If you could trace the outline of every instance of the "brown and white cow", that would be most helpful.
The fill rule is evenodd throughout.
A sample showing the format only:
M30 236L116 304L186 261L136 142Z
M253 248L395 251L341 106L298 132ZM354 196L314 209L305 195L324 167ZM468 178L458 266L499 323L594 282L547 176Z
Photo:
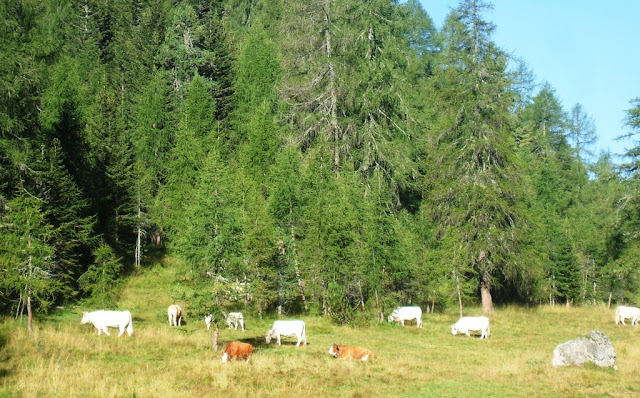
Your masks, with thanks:
M330 347L329 354L337 358L350 359L354 359L359 360L366 361L371 358L377 359L377 355L365 348L334 344Z
M240 342L229 342L226 348L222 357L221 362L225 363L229 361L242 359L248 362L254 348L251 344Z

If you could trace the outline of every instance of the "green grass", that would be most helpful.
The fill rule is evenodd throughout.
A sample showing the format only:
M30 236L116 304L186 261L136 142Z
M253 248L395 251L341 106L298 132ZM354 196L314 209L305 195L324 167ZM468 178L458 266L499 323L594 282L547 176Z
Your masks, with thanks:
M491 317L491 337L487 340L450 335L450 325L458 319L455 313L425 314L423 329L386 324L359 328L335 326L321 317L301 317L306 321L309 345L297 348L290 338L281 346L265 345L263 336L273 320L246 316L246 332L221 329L221 344L233 340L249 341L257 347L250 362L220 363L221 352L214 353L211 348L211 335L201 319L188 319L182 328L169 328L165 308L174 301L176 267L156 266L129 280L123 290L119 307L131 310L134 316L134 336L117 338L115 334L98 336L92 325L80 325L81 311L97 308L77 308L61 310L37 321L35 336L27 336L24 324L8 319L0 324L0 397L88 397L281 396L288 397L453 396L529 396L542 397L575 396L635 396L640 394L640 327L615 326L612 311L602 307L566 308L523 308L512 306L498 309ZM549 366L556 344L587 334L597 328L610 338L618 356L618 371L590 366L557 369ZM334 359L326 353L333 342L367 347L378 355L378 360L366 363ZM469 315L478 314L479 309L470 309Z

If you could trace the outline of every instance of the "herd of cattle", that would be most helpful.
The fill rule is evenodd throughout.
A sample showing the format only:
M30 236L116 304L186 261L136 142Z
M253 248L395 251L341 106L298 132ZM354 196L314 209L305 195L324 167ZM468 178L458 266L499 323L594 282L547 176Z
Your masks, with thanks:
M102 332L108 335L108 327L119 327L119 338L126 330L129 336L133 334L132 316L129 311L101 311L83 312L82 324L91 323L96 327L99 336ZM275 320L265 337L267 345L275 339L280 346L282 337L296 338L296 346L307 344L305 323L301 320ZM489 318L483 316L476 317L462 317L450 328L453 335L460 333L470 337L470 332L480 332L480 338L488 338L490 334ZM378 358L373 352L365 348L333 344L327 352L333 357L366 361L371 358ZM397 322L403 325L405 321L415 321L418 328L422 328L422 311L420 307L414 306L397 307L388 317L388 322ZM229 342L223 354L222 362L241 359L248 361L255 348L251 344L240 342ZM615 323L625 325L625 319L631 319L631 325L637 325L640 318L640 308L624 306L619 306L616 310ZM168 316L169 326L181 326L184 310L178 305L170 305L168 309ZM244 319L241 312L230 312L226 318L227 327L237 329L239 325L244 332ZM208 330L214 318L210 314L204 318Z

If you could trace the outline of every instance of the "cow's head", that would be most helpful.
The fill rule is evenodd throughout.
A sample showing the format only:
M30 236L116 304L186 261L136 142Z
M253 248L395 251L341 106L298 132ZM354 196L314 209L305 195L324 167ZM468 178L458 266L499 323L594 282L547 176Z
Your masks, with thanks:
M335 357L337 357L339 352L339 346L336 344L332 344L328 352L331 355Z
M85 324L89 322L90 322L89 317L89 313L87 312L83 312L83 318L82 316L81 324Z
M271 331L270 331L266 334L265 339L267 344L269 344L270 343L272 338Z
M452 326L451 331L452 335L455 335L453 336L457 335L458 331L456 327L454 326Z

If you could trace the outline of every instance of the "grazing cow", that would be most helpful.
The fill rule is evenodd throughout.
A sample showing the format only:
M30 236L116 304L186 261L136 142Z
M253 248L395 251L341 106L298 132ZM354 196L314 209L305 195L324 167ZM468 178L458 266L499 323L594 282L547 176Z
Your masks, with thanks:
M477 317L463 317L452 326L451 331L453 335L457 335L459 333L463 333L467 335L465 336L470 336L470 331L476 331L481 333L480 339L489 337L490 331L489 319L484 316L479 316Z
M244 331L244 325L243 316L241 312L231 312L227 315L226 319L226 323L230 329L233 325L234 326L234 330L237 330L238 326L240 326L242 331Z
M240 342L229 342L222 356L221 362L224 363L230 361L243 359L249 362L250 357L254 349L254 348L251 344Z
M133 333L132 318L130 311L110 311L98 310L100 311L87 312L83 312L81 324L85 324L90 322L97 328L99 336L103 331L106 335L110 336L107 329L109 327L115 327L119 328L118 338L124 333L125 329L130 337Z
M300 320L278 320L273 323L271 328L265 336L267 345L269 344L273 338L276 338L278 345L281 345L281 336L288 337L296 337L297 341L296 347L298 346L303 342L305 346L307 344L305 331L306 329L304 321Z
M625 326L625 319L632 319L631 325L638 325L638 321L640 317L640 308L635 307L623 306L619 306L616 310L615 322L617 326L620 322Z
M371 358L376 359L378 358L374 353L369 350L365 348L342 345L333 344L328 352L332 356L337 358L352 359L366 361Z
M420 307L414 306L405 306L401 307L397 307L388 317L388 322L400 322L404 327L404 321L409 320L416 320L417 327L422 328L422 311Z
M168 308L168 315L169 325L172 326L181 326L181 322L183 318L183 309L178 305L173 304L175 305L170 305Z

